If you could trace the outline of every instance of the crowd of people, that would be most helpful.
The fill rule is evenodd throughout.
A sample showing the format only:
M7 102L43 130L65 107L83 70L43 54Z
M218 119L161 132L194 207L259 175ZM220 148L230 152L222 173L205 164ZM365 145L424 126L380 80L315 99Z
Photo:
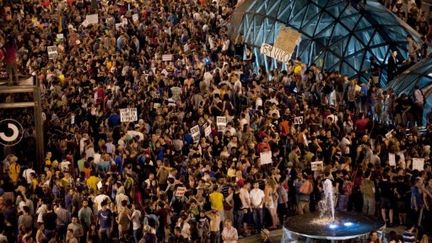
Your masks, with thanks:
M327 72L313 65L308 67L299 60L291 60L286 71L275 70L268 72L263 68L254 73L254 58L243 58L249 49L240 39L229 39L227 26L237 1L222 0L210 2L205 0L117 1L71 0L63 1L2 1L5 17L1 22L1 41L12 83L17 82L16 73L30 73L37 79L42 91L44 130L47 152L43 163L35 167L27 153L6 153L1 164L0 193L0 242L103 242L117 240L121 242L236 242L241 237L260 232L263 242L271 242L269 230L280 228L288 216L316 211L322 196L322 180L333 180L337 210L358 212L379 217L390 227L400 225L408 227L402 236L393 231L387 236L388 242L427 242L432 233L432 175L430 160L432 127L428 120L423 124L424 97L418 87L413 94L399 97L391 90L383 90L377 82L362 83L336 72ZM119 112L124 108L136 108L138 119L126 123ZM380 242L374 231L369 242ZM55 53L47 53L47 46L56 46ZM312 162L322 162L322 166L311 166ZM427 126L425 131L418 131L421 125Z

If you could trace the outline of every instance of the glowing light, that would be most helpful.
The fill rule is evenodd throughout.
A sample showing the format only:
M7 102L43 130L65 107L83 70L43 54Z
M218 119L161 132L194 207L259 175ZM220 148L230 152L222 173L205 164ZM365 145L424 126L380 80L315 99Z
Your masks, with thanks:
M349 227L353 225L353 223L351 222L346 222L345 221L344 226Z
M334 224L330 224L329 227L331 229L335 229L339 226L335 224Z

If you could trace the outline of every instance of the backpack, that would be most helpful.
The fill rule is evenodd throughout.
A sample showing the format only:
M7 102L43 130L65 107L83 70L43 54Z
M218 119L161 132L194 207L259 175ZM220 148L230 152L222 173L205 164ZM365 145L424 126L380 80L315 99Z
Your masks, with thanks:
M307 180L303 182L299 189L299 193L307 195L311 194L313 192L313 188L312 183L308 180Z

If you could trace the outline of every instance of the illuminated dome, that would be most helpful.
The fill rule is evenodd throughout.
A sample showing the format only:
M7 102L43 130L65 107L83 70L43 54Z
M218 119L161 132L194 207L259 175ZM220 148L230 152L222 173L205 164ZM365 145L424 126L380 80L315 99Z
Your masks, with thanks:
M432 110L432 58L426 58L408 69L399 75L388 84L387 89L393 89L398 96L405 94L411 97L414 91L415 85L418 85L422 91L425 98L425 103L423 117L423 123L425 124L426 115Z
M344 74L353 77L359 74L362 80L367 80L371 76L367 72L370 68L371 58L376 60L381 69L380 82L385 86L387 78L385 65L390 54L394 50L400 52L399 59L407 59L406 36L411 35L417 43L422 43L419 34L375 0L367 0L367 6L352 6L349 0L246 0L235 9L231 22L231 35L233 39L241 34L248 45L252 46L256 59L255 65L264 65L267 70L286 67L272 58L264 57L260 52L260 48L263 43L273 45L282 26L290 27L301 33L301 41L294 50L293 58L301 57L302 62L309 64L315 63L326 70L333 71L339 71Z

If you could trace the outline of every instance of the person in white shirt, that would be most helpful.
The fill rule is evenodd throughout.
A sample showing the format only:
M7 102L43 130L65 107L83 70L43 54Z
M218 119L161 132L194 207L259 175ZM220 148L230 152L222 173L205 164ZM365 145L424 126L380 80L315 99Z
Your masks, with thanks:
M137 243L138 243L141 237L141 220L142 214L140 210L138 210L136 205L132 203L131 207L132 211L132 216L131 214L130 219L132 222L133 234L134 242Z
M257 232L261 231L264 221L264 213L263 209L264 197L264 191L259 188L259 184L260 183L256 182L253 184L253 188L250 192L250 198L253 215L254 225L255 225L255 229Z

